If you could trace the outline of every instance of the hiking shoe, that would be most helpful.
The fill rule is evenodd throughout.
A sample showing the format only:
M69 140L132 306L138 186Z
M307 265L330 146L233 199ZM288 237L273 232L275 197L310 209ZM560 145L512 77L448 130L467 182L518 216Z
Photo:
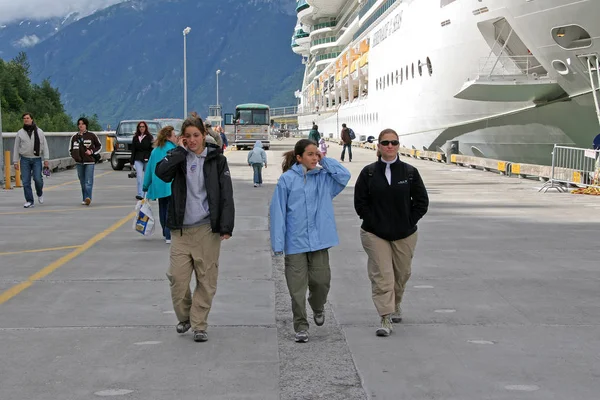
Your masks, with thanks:
M38 197L39 204L44 204L44 200L43 195Z
M25 204L24 202L24 208L30 208L34 207L34 203L30 202L26 202Z
M206 331L194 331L194 336L193 338L195 342L206 342L208 339L208 335Z
M308 332L303 330L304 331L300 331L295 334L295 341L300 343L304 343L308 342Z
M314 321L317 326L321 326L324 324L325 320L324 311L319 311L321 312L314 312L313 317Z
M176 331L181 334L187 332L191 327L190 321L189 320L187 321L181 322L180 321L176 327Z
M89 206L91 202L91 200L89 197L84 200L84 204L87 206Z
M400 323L402 320L402 310L399 303L396 306L395 312L390 315L391 321L394 323Z
M392 322L391 321L389 317L390 316L384 316L382 317L381 318L381 327L377 328L376 333L377 336L386 337L390 335L393 330Z

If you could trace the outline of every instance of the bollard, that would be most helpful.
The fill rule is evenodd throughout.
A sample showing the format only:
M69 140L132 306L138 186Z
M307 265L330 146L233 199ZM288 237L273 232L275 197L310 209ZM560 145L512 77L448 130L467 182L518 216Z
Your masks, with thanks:
M459 154L459 142L457 141L447 141L445 146L446 148L445 152L446 158L446 162L447 164L451 164L452 155L455 154Z
M113 150L113 142L111 137L107 136L106 137L106 151L108 152L112 152Z
M8 150L4 152L5 168L5 189L11 189L11 166L10 161L11 159L10 154L10 150L9 152Z
M19 171L15 170L15 187L19 188L22 187L21 176L20 161L19 164Z

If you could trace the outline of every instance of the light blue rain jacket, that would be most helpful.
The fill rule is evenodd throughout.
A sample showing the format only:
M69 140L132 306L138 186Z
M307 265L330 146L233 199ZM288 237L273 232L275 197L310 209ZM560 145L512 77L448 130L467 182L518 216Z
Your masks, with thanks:
M158 178L155 173L156 165L168 154L166 153L177 146L168 140L163 147L158 147L153 149L146 167L143 185L143 191L147 192L147 198L151 200L155 200L157 199L171 196L171 182L167 183Z
M270 209L271 225L270 229L272 249L275 253L283 252L287 255L317 251L334 246L339 243L336 227L332 200L345 188L351 176L350 172L337 161L330 158L324 157L321 162L322 167L308 171L300 164L295 165L280 177L271 201Z
M267 155L264 149L263 150L262 142L257 140L252 150L248 154L247 160L249 164L267 164Z

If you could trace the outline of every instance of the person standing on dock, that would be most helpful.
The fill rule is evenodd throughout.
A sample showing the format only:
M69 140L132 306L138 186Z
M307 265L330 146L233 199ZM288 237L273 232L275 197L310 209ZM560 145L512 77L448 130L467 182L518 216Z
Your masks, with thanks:
M78 119L77 123L79 131L71 139L69 148L71 156L75 161L82 192L82 205L90 206L92 199L95 163L100 157L100 153L102 146L97 136L93 133L88 131L89 120L83 117Z
M417 242L417 222L427 213L429 202L427 191L418 170L414 167L401 161L398 156L399 138L393 129L385 129L380 133L378 143L378 161L363 168L355 184L354 203L356 212L363 221L360 232L361 241L368 258L367 268L372 287L372 298L381 319L381 325L376 331L377 336L389 336L393 329L392 323L399 323L402 319L402 311L401 304L406 285L411 275L411 265Z

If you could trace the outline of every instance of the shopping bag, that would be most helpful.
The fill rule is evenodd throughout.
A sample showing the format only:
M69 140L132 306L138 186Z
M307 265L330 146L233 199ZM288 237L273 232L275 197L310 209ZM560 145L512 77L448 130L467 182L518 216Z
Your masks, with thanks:
M154 225L155 223L152 211L148 200L144 199L137 202L135 210L137 215L134 217L133 226L133 230L145 236L149 236L153 234L154 230Z

